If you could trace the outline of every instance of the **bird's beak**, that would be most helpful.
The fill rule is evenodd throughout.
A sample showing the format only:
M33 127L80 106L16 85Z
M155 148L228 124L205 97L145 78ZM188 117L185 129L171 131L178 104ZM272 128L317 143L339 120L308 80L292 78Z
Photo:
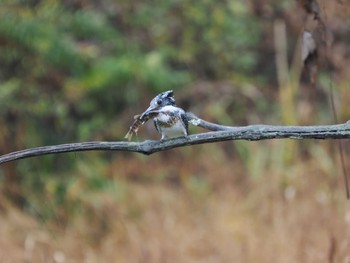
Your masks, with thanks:
M142 119L147 116L149 115L153 115L158 113L159 107L157 106L150 106L150 107L146 109L147 110L143 112L141 116L141 120Z

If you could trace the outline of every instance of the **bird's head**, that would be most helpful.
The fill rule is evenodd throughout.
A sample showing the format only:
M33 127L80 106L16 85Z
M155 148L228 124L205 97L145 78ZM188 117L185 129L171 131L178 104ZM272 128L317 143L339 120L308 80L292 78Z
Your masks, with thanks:
M174 91L170 90L161 93L151 100L149 108L141 115L144 116L160 109L165 106L171 105L173 106L175 105L175 101L173 92Z
M154 98L152 100L150 103L150 107L157 109L169 105L175 105L175 101L173 92L174 91L170 90L161 93Z

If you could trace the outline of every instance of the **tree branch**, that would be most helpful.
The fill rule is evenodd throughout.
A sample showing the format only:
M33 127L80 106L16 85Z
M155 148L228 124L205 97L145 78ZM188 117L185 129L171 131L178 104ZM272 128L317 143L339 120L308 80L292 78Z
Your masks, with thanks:
M233 140L246 140L251 141L271 139L281 139L285 138L296 139L341 139L350 138L350 122L336 125L312 126L284 126L262 125L253 125L240 127L224 126L205 121L197 117L191 113L186 113L191 124L210 130L211 132L190 135L185 137L180 137L162 141L147 140L142 142L88 142L65 144L33 148L10 153L0 156L0 164L20 159L43 155L60 153L97 150L110 151L125 151L142 153L148 155L157 152L179 147L200 144Z

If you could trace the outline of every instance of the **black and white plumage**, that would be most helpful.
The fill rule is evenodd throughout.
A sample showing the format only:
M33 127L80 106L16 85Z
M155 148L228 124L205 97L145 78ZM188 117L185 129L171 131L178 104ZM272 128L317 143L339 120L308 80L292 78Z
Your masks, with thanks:
M188 135L188 121L184 110L176 106L173 91L171 90L162 93L158 95L152 100L148 109L141 115L141 120L145 116L152 115L155 126L157 130L161 135L161 140L165 140L164 139Z

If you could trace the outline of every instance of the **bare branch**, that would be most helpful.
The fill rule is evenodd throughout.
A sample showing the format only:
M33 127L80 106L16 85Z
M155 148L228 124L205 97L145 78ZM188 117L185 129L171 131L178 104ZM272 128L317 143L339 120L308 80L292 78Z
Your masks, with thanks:
M108 151L125 151L142 153L148 155L157 152L179 147L200 144L233 140L246 140L251 141L271 139L280 139L284 138L297 139L341 139L350 138L350 121L344 124L317 126L284 126L262 125L253 125L240 127L224 126L205 121L197 117L191 113L186 113L191 124L207 129L212 131L210 132L190 135L185 137L180 137L162 141L147 140L142 142L88 142L65 144L33 148L10 153L0 156L0 164L20 159L43 155L60 153L97 150Z

